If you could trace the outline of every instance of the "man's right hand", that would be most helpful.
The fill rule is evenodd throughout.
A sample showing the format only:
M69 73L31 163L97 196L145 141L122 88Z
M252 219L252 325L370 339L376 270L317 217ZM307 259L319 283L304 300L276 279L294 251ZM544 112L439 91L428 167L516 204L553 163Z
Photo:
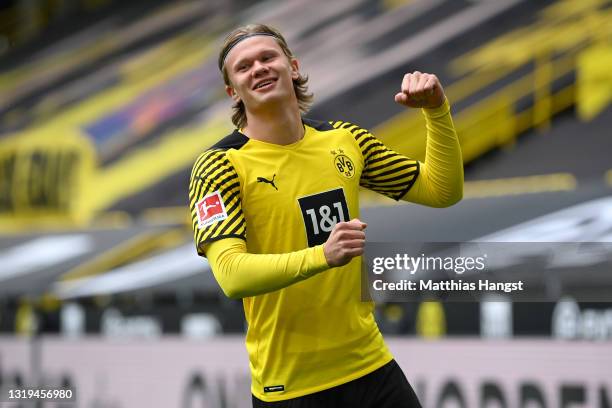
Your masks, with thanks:
M324 245L324 252L327 262L330 267L336 267L346 265L354 257L362 255L364 251L365 241L365 229L368 225L358 219L354 219L348 222L341 222L335 225Z

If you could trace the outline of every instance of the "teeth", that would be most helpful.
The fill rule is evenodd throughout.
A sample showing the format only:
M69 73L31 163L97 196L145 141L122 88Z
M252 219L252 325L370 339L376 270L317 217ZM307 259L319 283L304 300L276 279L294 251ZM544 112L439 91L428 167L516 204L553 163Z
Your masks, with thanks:
M262 87L272 83L272 81L268 81L264 82L256 86L256 89L258 89Z

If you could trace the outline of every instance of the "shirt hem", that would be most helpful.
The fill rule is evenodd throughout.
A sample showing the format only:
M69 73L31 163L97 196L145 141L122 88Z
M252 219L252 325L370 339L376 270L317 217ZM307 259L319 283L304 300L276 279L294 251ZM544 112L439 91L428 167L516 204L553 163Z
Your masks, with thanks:
M282 396L276 397L260 394L262 393L257 392L251 387L251 391L254 396L264 402L274 402L297 398L307 395L322 391L344 384L362 377L384 366L393 360L393 356L387 356L389 357L376 363L349 376L344 377L338 380L327 383L319 386L313 387L303 390L295 391L283 394Z

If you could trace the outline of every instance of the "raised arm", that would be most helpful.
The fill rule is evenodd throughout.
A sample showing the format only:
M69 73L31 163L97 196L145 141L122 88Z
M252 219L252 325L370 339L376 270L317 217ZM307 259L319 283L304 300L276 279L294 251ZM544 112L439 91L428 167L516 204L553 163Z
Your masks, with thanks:
M412 187L401 199L433 207L447 207L458 202L463 197L463 164L461 151L457 135L451 118L450 107L443 90L441 83L435 75L415 71L404 76L400 92L395 95L395 102L411 108L421 108L425 117L427 134L426 154L424 162L420 163L419 174Z

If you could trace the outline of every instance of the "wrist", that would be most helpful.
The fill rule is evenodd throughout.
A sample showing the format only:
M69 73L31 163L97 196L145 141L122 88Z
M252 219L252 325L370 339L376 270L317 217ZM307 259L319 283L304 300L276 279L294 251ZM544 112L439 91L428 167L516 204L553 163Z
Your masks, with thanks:
M440 105L436 107L426 108L422 108L423 112L427 117L431 117L433 118L443 116L450 112L450 105L447 98L445 96L444 99Z
M328 253L326 249L326 245L325 244L321 244L321 245L315 247L315 253L317 260L317 264L323 267L327 268L331 268L332 266L331 256Z

